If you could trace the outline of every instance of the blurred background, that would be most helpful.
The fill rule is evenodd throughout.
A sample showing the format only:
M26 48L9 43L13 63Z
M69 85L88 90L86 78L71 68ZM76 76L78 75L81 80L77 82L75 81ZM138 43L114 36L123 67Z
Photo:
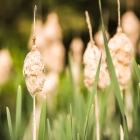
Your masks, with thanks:
M22 89L22 99L23 101L22 106L23 132L24 132L29 121L32 110L32 99L28 92L22 72L24 60L27 54L31 49L32 45L33 25L33 15L34 5L37 5L36 26L35 34L36 36L36 42L43 58L46 69L45 73L46 75L46 81L42 93L38 97L37 105L39 106L43 96L46 95L49 108L48 109L49 114L53 119L58 113L67 111L69 105L67 105L71 99L71 90L68 84L68 72L67 68L68 62L68 51L72 52L72 61L74 82L77 88L76 90L81 91L86 98L87 89L84 85L82 58L83 53L89 41L89 34L86 22L85 11L88 10L91 21L94 39L97 45L101 43L98 39L98 33L101 39L100 26L100 16L98 2L97 0L39 0L41 1L14 0L10 1L6 0L0 0L0 71L0 139L5 140L9 139L6 114L6 105L10 108L12 120L14 122L16 103L16 94L18 85L21 85ZM140 23L140 0L120 0L121 8L121 17L125 16L122 20L122 26L125 32L130 38L135 48L135 56L138 63L140 63L139 57L140 51L140 31L139 27ZM117 0L102 0L102 6L104 23L108 32L108 36L112 37L116 32L118 20L117 11Z

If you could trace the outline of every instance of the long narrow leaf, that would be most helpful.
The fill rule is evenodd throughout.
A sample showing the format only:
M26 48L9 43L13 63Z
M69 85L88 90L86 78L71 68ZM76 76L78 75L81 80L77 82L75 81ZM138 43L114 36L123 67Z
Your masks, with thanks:
M6 107L7 120L8 124L9 131L11 140L13 140L13 132L12 125L10 112L8 107Z
M71 127L71 140L73 140L73 127L72 114L72 107L70 103L70 115Z
M99 77L100 69L101 64L102 54L101 55L98 65L95 78L94 83L91 94L90 93L88 104L88 109L87 116L89 116L90 111L91 107L94 102L95 95L97 90L98 81Z
M69 71L70 81L70 83L72 87L73 99L75 94L75 89L73 77L72 70L71 57L71 53L68 53L68 62L69 66L68 64Z
M120 91L118 82L117 78L113 64L110 53L108 47L107 40L105 32L103 20L102 13L101 4L100 0L98 0L99 4L100 13L102 25L102 29L104 41L105 49L107 58L107 62L109 70L111 76L109 77L111 77L111 81L112 81L115 93L117 99L121 114L123 119L124 129L127 137L129 137L129 134L127 125L125 117L123 102L122 100Z
M21 121L21 113L22 103L22 99L21 86L18 86L17 96L16 109L16 119L15 132L15 139L18 140L20 139L20 131L21 123L20 125Z
M67 115L66 128L66 136L67 140L70 140L71 136L71 120L70 115Z
M52 140L52 134L50 124L49 119L47 119L47 128L48 140Z
M80 137L78 132L77 135L77 140L80 140Z
M89 96L88 107L87 115L87 119L84 132L84 139L86 139L87 132L88 124L89 115L91 107L94 102L95 95L97 90L98 81L99 77L100 69L101 64L102 54L101 55L98 65L95 78L94 83L92 90L92 91Z
M39 126L38 139L39 140L44 140L45 132L46 116L46 105L47 107L46 102L46 98L44 98L41 110L40 119Z
M137 64L134 58L133 61L133 65L137 76L139 83L140 81L140 69Z
M103 96L102 99L102 104L100 108L100 120L101 126L104 120L104 113L106 105L106 102L109 95L112 89L112 82L106 89L104 94L101 96Z

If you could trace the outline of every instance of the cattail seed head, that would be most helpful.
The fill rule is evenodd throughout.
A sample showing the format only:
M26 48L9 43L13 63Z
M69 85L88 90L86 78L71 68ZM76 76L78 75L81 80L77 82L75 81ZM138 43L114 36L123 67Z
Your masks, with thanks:
M83 59L85 67L84 68L85 84L89 90L91 90L93 86L95 78L98 65L101 54L100 50L97 47L94 43L95 42L89 42L84 54ZM104 55L102 58L100 72L98 83L98 88L103 89L105 89L106 86L109 85L110 81L110 79L107 67L106 61Z
M127 66L131 65L132 60L134 53L134 49L128 37L123 33L122 32L121 28L118 28L117 32L114 36L114 37L110 39L108 43L111 55L113 59L114 65L118 65L118 63L122 65Z
M128 84L130 80L131 73L130 68L132 63L132 59L134 55L134 50L133 46L130 41L128 37L123 33L122 34L122 30L119 26L117 29L117 33L109 40L108 44L110 52L113 62L115 69L119 84L120 84L120 88L121 90L125 89Z
M44 69L44 65L42 61L42 59L40 53L37 48L36 45L33 45L31 52L28 53L24 61L23 74L25 78L27 87L29 92L30 92L31 96L33 96L37 94L38 92L42 91L43 86L45 81Z

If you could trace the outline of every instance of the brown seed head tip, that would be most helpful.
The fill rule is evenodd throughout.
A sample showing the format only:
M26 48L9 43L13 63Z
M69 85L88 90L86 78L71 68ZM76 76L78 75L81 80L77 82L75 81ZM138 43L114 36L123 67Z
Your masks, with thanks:
M27 87L29 91L32 96L37 94L38 92L42 91L42 89L44 85L45 80L44 69L44 65L39 51L37 50L36 45L34 45L31 51L31 52L28 53L24 61L23 71L23 75L24 75Z
M122 33L122 28L121 27L117 27L117 33Z

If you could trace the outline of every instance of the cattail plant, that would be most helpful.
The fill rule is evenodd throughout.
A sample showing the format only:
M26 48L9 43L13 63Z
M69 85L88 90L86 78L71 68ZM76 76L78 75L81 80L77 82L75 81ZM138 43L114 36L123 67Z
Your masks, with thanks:
M92 28L90 22L89 16L87 10L86 12L86 20L88 25L90 37L90 40L84 53L83 59L84 63L84 68L85 84L90 91L91 91L93 86L95 77L98 64L101 54L101 52L95 44L93 40L92 33ZM109 85L110 81L110 79L107 67L106 61L104 56L103 55L101 63L100 76L99 74L98 88L103 89L105 89L106 86ZM98 103L98 99L97 94L96 92L95 99L95 111L96 127L96 139L98 140L100 139L99 120L99 116ZM103 77L105 78L102 78Z
M116 76L117 74L118 81L120 85L120 89L121 91L126 88L130 80L130 74L131 76L130 68L132 63L132 59L134 54L134 49L132 44L128 37L122 32L122 29L120 25L120 5L119 0L118 1L118 22L117 33L110 39L108 43L110 51L113 61L114 66L116 71Z
M121 21L121 23L123 31L127 36L130 40L134 48L134 49L136 53L136 48L138 44L138 42L140 35L140 23L138 18L133 11L127 11L127 12L123 14Z
M28 53L24 61L23 71L23 75L24 75L27 87L30 94L33 98L33 140L36 140L36 126L35 109L35 98L37 94L37 93L41 92L44 84L45 79L44 72L44 64L43 64L41 56L39 51L38 50L36 45L35 44L35 39L36 41L35 34L35 17L37 8L35 5L34 10L34 35L32 39L33 39L33 46L31 52Z
M130 80L131 76L131 68L132 60L134 53L134 49L132 44L128 37L122 32L122 29L120 25L120 4L119 0L118 1L118 22L117 33L109 40L108 44L110 52L113 62L116 74L119 84L121 92L121 94L122 94L123 88L124 90L127 86ZM123 140L124 138L123 130L122 129L122 125L120 125L120 139ZM123 99L123 95L120 96L122 96Z

